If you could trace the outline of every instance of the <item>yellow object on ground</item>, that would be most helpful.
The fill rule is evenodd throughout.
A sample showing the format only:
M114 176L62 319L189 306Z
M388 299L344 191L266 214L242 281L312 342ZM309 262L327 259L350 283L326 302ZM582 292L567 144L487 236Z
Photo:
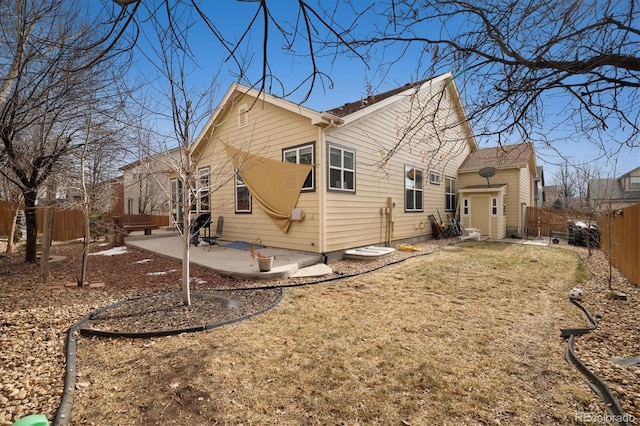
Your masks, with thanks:
M418 246L411 245L405 244L401 244L397 246L397 249L401 251L422 251L423 249L422 247Z

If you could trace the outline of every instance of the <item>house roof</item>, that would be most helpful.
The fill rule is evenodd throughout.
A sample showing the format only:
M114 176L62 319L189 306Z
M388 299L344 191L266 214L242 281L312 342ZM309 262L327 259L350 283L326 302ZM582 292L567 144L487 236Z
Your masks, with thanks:
M621 176L620 175L620 179L631 176L635 176L640 175L640 167L636 167L638 168L633 169L626 173Z
M152 161L156 160L161 159L165 156L175 156L180 151L180 147L175 147L165 151L153 153L149 154L142 158L129 163L124 165L119 168L119 170L124 171L134 168L141 165L147 164Z
M590 200L631 200L640 199L640 191L624 191L620 178L603 178L599 179L590 179L588 182L588 192Z
M328 110L327 112L341 118L379 102L410 89L415 88L420 86L428 80L426 79L413 83L408 83L404 85L382 93L370 95L357 101L350 102L346 103L341 106Z
M496 147L479 149L470 153L460 166L459 171L476 171L484 167L494 167L498 169L519 168L529 166L535 174L537 173L533 148L533 143L521 143L512 145L503 145Z
M302 106L278 97L243 85L238 83L233 83L227 91L212 116L194 142L192 149L194 150L206 139L213 128L216 122L226 109L238 104L240 98L246 97L255 98L257 103L265 102L279 107L285 110L290 111L310 119L312 124L321 126L327 126L333 124L342 124L342 119L327 112L319 112Z
M418 91L430 84L445 83L444 87L452 91L463 116L465 115L462 104L451 73L446 73L434 78L407 84L403 86L353 102L347 103L341 106L324 112L320 112L263 92L236 83L232 84L193 145L194 151L203 141L208 139L210 133L219 117L224 110L238 103L236 93L240 96L249 96L255 98L260 102L267 102L284 109L301 115L310 119L312 124L324 127L335 125L340 126L375 111L401 99L407 95ZM472 136L469 141L473 150L478 146ZM465 117L464 123L469 126ZM342 119L348 115L349 119ZM473 133L469 127L469 134Z
M493 189L497 189L505 186L507 185L503 183L499 183L497 184L493 184L483 185L485 184L479 185L472 185L466 186L462 188L459 188L459 190L470 189L487 189L485 188Z

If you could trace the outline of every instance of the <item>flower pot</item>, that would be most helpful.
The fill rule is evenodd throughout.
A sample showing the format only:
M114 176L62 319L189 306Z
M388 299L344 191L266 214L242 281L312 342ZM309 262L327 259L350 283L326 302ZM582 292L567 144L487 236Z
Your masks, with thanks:
M271 270L273 262L274 256L269 256L271 257L257 257L259 269L262 272L267 272Z

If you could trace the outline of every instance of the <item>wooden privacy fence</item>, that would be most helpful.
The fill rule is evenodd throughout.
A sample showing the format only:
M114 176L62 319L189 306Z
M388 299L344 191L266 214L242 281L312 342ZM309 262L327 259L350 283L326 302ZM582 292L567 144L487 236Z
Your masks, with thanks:
M628 280L636 285L640 285L640 203L620 210L615 210L609 214L603 214L600 218L599 223L599 227L601 235L601 246L605 255L609 255L612 265L616 267Z
M580 221L593 224L597 223L597 216L595 213L569 209L559 209L545 208L527 207L526 212L526 221L527 233L529 237L543 236L550 237L553 232L568 232L567 222Z
M529 238L538 235L549 236L554 232L567 232L567 221L582 221L586 223L597 224L599 228L601 249L605 255L609 256L612 264L631 282L640 286L640 204L625 208L608 212L593 213L575 210L564 210L545 208L528 207L526 225Z
M11 225L13 218L13 214L15 203L3 200L0 200L0 235L5 236L9 235Z
M84 216L82 210L76 209L60 209L54 208L52 238L55 241L68 241L84 237L85 233L84 226ZM8 201L0 200L0 235L7 236L10 231L11 223L13 219L13 213L16 204ZM36 207L36 217L39 234L44 228L44 207ZM150 216L155 225L162 227L170 225L168 216ZM22 205L20 208L25 209Z

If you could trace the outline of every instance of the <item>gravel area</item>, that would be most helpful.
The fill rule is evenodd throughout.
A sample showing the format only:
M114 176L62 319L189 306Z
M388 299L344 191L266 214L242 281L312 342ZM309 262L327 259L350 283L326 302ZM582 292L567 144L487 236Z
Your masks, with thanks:
M90 328L135 332L162 329L180 328L229 319L259 310L273 303L279 296L279 290L237 290L255 286L256 282L221 277L211 271L197 267L192 268L194 306L185 309L180 303L180 265L173 261L130 249L117 256L91 256L89 263L89 282L102 282L105 286L92 288L65 285L77 281L81 251L79 243L53 246L52 253L65 259L52 265L48 286L38 282L38 265L24 265L22 252L0 257L0 417L0 426L9 425L27 414L42 413L52 420L59 405L63 390L66 332L76 321L93 311L123 299L144 296L106 313L91 323ZM627 301L613 300L607 291L608 266L603 254L596 250L591 257L583 248L573 248L584 260L591 276L581 286L585 292L584 306L601 319L597 331L576 340L576 352L612 389L628 414L640 419L640 366L621 367L612 363L612 356L629 357L640 354L640 343L635 337L640 329L638 288L631 284L614 269L612 287L627 294ZM440 240L422 244L423 252L398 251L387 257L371 261L341 261L330 263L336 277L365 272L410 257L430 252L455 240ZM259 286L296 285L315 282L319 279L291 279L277 282L259 282ZM90 252L98 252L108 248L94 243ZM0 241L0 253L4 253L4 246Z

